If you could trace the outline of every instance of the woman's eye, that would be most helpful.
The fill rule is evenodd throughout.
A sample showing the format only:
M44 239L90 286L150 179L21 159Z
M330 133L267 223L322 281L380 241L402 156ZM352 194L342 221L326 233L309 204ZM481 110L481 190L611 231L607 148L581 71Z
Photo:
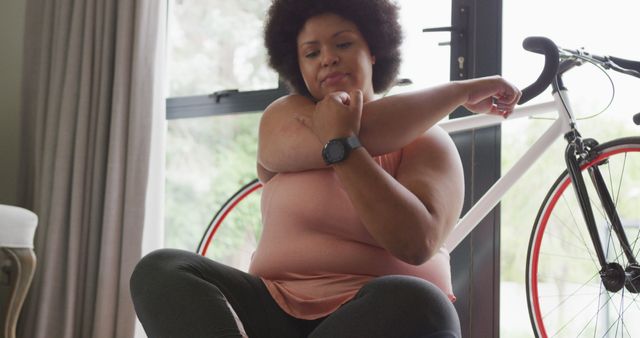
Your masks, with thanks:
M337 43L337 47L341 49L344 49L349 47L354 43L350 42L346 42L338 44Z
M309 52L305 54L305 57L308 58L312 58L316 57L319 53L318 51L311 51L313 52Z

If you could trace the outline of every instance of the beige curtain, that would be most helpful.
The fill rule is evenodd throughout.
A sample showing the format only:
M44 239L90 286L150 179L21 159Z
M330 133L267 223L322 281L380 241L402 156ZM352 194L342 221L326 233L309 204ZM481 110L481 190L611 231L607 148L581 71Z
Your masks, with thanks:
M133 338L135 316L129 295L129 276L140 255L148 184L152 128L159 125L154 118L164 106L161 73L166 5L165 0L27 0L23 86L23 156L20 185L22 205L37 213L40 219L35 241L38 265L32 286L20 320L19 336L32 338L103 337Z

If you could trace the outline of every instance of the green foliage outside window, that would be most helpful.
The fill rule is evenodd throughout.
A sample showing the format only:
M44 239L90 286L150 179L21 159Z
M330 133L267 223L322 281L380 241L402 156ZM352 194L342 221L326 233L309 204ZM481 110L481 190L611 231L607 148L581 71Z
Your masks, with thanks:
M195 250L206 227L215 213L226 200L243 185L256 177L255 163L257 147L257 127L260 114L252 114L177 120L169 123L168 137L172 142L167 143L167 161L166 242L167 246ZM245 233L239 228L249 227L258 228L259 205L253 197L233 212L233 216L225 224L225 231L239 227L234 233ZM228 248L237 244L235 239L219 236L229 243Z

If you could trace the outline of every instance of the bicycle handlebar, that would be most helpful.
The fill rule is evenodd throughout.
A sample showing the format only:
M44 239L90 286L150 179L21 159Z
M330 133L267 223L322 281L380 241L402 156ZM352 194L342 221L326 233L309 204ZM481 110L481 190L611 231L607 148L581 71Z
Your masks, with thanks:
M625 70L629 71L634 71L639 74L640 74L640 62L631 60L624 59L612 56L609 56L608 59L613 62L616 66L622 67ZM633 74L634 76L638 76L637 74ZM627 72L622 72L627 74L629 73Z
M640 62L611 56L599 56L586 53L580 50L576 51L564 49L560 49L553 41L545 37L527 37L523 42L523 47L525 50L545 55L545 63L542 72L534 83L522 90L522 95L518 103L520 105L524 104L544 91L552 82L555 76L559 73L560 57L560 50L567 54L583 59L585 59L602 64L606 69L612 69L625 74L635 76L640 78Z
M543 92L551 83L557 72L559 64L559 55L558 48L553 41L545 37L527 37L523 42L523 49L536 53L545 55L545 64L542 72L534 83L522 90L522 94L518 104L521 105Z

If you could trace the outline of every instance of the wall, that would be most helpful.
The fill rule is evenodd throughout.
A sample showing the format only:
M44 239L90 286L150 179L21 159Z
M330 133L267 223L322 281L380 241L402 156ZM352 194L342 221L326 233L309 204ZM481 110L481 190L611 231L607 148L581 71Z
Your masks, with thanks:
M17 186L20 144L19 138L20 122L20 107L23 41L25 14L25 5L23 1L3 1L0 5L0 204L17 204Z

